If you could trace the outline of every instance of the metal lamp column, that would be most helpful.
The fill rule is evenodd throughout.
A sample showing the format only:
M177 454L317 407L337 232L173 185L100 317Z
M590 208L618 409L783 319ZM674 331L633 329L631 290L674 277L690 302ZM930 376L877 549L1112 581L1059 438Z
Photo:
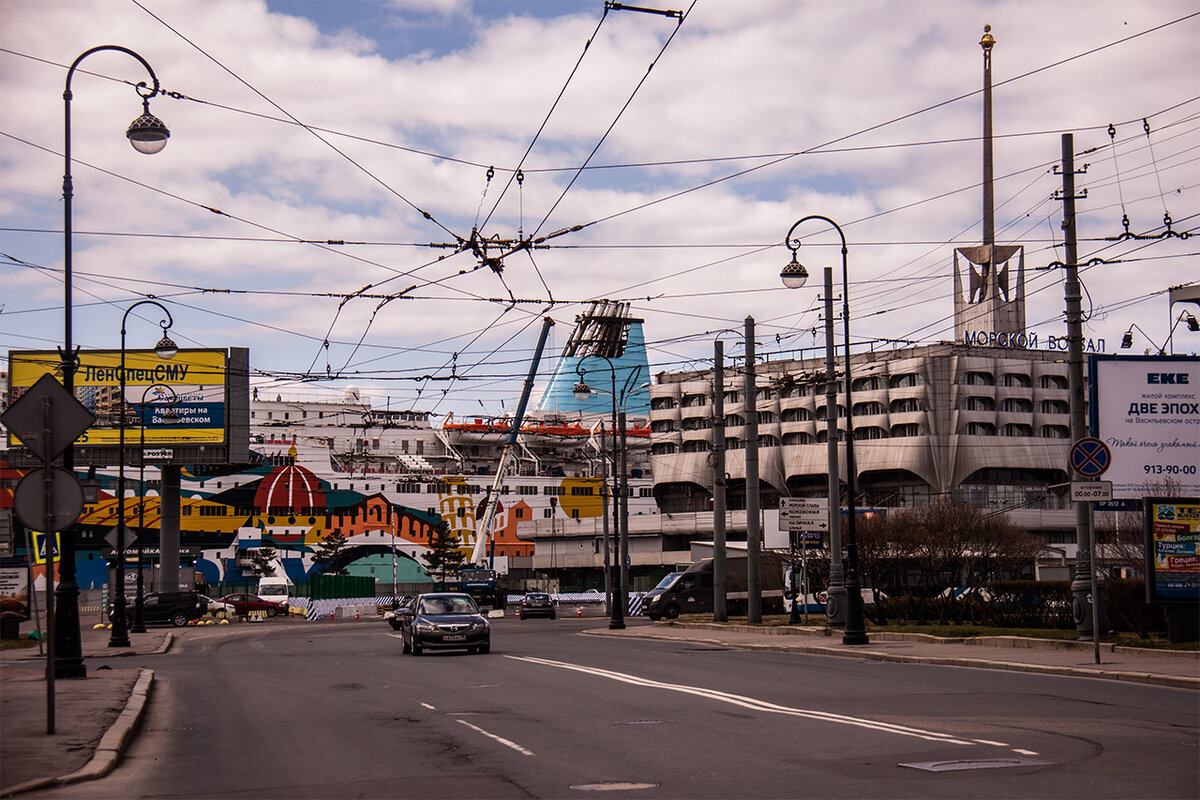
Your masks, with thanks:
M612 581L614 598L611 604L610 629L625 629L624 614L627 597L620 597L620 588L625 585L621 540L625 530L621 524L620 503L621 482L620 469L618 458L619 440L618 429L618 401L615 366L608 357L596 355L590 357L602 359L607 363L610 371L610 382L612 406L611 410L613 431L612 439L613 489L613 521L614 533L617 539L616 552L616 576ZM573 394L577 400L586 400L593 391L584 380L584 372L576 368L581 379L574 387Z
M141 81L134 89L143 100L143 113L128 128L126 134L134 148L145 154L153 154L163 150L170 135L166 126L149 112L149 100L160 92L160 84L153 70L145 59L130 49L115 45L104 45L89 49L76 58L68 70L63 94L64 104L64 146L65 166L63 184L64 230L64 344L60 354L63 387L73 394L77 354L73 344L72 317L72 214L73 182L71 168L71 123L72 79L80 63L93 53L110 50L126 53L143 65L152 80L153 88ZM56 589L55 642L56 653L55 673L58 678L86 678L86 667L83 661L79 628L78 586L76 580L75 534L69 528L62 537L63 548L60 557L59 583ZM63 456L63 467L69 471L74 469L74 447L68 447Z
M113 591L114 609L109 647L130 647L126 615L125 592L125 501L126 483L125 479L127 411L126 392L127 381L126 366L126 326L129 315L135 309L144 305L154 305L166 315L166 319L159 323L162 330L162 336L155 348L156 355L165 360L175 357L178 348L166 333L174 322L169 312L159 301L146 299L132 304L125 312L122 318L120 338L119 395L117 403L119 436L117 534L115 587ZM141 571L139 562L139 582Z
M865 629L856 537L856 466L854 454L854 440L848 292L848 249L844 233L837 223L823 215L810 215L802 218L792 225L785 237L785 245L792 251L792 260L779 274L787 288L799 288L807 280L808 272L798 261L797 252L801 244L799 238L793 238L793 233L803 222L819 219L834 228L841 238L841 247L843 286L843 307L842 311L845 365L845 408L846 412L845 443L847 482L846 589L846 619L843 635L843 643L849 645L868 644L869 640ZM832 508L835 501L831 495L830 502Z

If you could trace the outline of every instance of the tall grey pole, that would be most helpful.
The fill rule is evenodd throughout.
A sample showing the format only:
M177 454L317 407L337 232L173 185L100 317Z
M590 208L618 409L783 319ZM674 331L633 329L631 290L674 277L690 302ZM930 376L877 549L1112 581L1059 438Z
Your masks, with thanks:
M713 519L714 541L713 559L714 581L714 621L727 622L726 518L726 478L724 392L724 354L723 341L715 341L712 427L713 433L712 453L713 475Z
M746 361L744 376L744 390L746 490L747 558L748 622L752 624L761 623L762 617L760 531L759 519L760 499L758 452L758 422L756 394L754 319L748 316L745 321L745 339Z
M179 585L181 466L164 464L160 469L161 486L160 491L160 582L159 591L178 591Z
M844 626L846 619L846 597L845 578L842 556L841 517L840 509L841 501L837 436L837 384L833 313L833 267L824 267L825 304L825 345L826 379L825 387L827 419L828 503L831 560L830 565L830 584L826 609L828 622Z
M1082 294L1079 280L1075 202L1076 198L1073 159L1073 133L1061 135L1063 185L1062 198L1064 205L1065 295L1068 336L1068 372L1070 407L1070 426L1072 441L1087 437L1085 386L1083 365ZM1095 659L1099 663L1098 640L1107 626L1102 588L1096 585L1094 565L1094 536L1090 504L1078 501L1075 505L1077 547L1076 570L1072 586L1074 619L1081 639L1092 638L1096 646ZM1073 469L1067 464L1068 476Z
M612 577L610 569L611 562L609 537L610 531L608 511L609 501L607 458L604 423L602 421L600 427L601 437L600 441L601 457L601 492L603 531L603 552L605 607L605 615L609 616L612 612Z
M619 539L621 567L620 597L618 602L621 608L623 616L628 615L629 579L630 564L628 534L628 481L626 427L626 413L622 410L619 414L619 429L614 435L620 437L620 495L618 503L621 512L620 517L620 525Z

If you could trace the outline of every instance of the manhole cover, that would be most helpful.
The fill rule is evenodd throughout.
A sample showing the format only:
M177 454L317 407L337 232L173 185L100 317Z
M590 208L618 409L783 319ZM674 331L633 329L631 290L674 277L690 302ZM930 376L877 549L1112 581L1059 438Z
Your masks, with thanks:
M1046 766L1052 765L1054 763L1024 758L1001 758L999 759L971 759L906 763L901 763L899 766L933 772L956 771L1017 767Z
M586 784L578 784L569 786L572 790L587 791L619 791L636 790L656 788L659 784L653 783L625 782L613 781L611 782L602 782Z

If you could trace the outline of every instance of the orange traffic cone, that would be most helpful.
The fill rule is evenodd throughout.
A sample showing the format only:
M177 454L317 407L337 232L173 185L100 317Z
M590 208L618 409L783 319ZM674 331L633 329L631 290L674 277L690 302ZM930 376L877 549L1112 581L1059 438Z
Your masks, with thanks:
M582 617L582 609L581 607L577 607L577 617Z

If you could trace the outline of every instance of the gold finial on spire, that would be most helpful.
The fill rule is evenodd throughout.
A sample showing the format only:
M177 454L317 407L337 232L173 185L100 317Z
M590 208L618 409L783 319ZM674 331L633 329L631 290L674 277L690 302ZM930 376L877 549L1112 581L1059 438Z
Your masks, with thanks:
M991 28L990 24L985 24L984 33L980 41L980 44L985 53L989 53L995 43L995 38L990 34Z

